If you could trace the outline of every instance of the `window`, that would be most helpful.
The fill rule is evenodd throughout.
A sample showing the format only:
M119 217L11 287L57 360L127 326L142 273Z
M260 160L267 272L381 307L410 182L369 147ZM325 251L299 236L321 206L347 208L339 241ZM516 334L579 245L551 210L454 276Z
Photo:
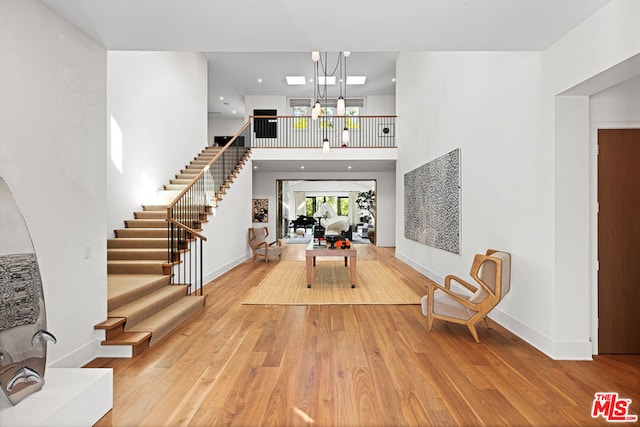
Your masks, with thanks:
M338 197L338 201L337 206L338 204L337 214L340 216L348 216L349 214L349 198L347 197Z
M352 130L360 128L360 124L359 119L361 107L357 106L353 106L351 107L347 107L345 112L346 118L346 122L345 124L348 129Z
M309 125L309 121L308 116L310 116L310 107L304 106L293 106L293 114L294 118L293 123L293 129L308 129Z
M339 216L348 216L349 212L349 198L345 196L307 196L306 199L306 216L313 216L317 211L322 204L326 202L332 207Z
M293 128L299 130L306 130L310 128L310 119L312 108L310 99L290 99L289 102L292 109L293 121ZM363 99L347 99L345 124L348 129L356 130L360 128L359 116L362 114L363 106ZM322 129L333 129L335 126L335 119L337 107L336 104L336 99L326 99L321 102L321 116L318 122L318 126ZM343 126L341 122L336 125Z
M306 216L312 217L315 212L317 211L316 206L316 197L306 197Z

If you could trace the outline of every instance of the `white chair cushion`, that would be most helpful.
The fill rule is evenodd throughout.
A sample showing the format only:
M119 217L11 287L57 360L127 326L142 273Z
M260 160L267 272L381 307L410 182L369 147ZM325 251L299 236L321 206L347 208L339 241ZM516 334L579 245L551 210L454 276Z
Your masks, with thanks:
M443 291L437 289L434 293L434 314L465 320L467 320L472 317L475 312L468 309ZM422 311L426 317L427 313L428 295L426 295L421 299ZM459 294L454 292L457 295L465 299L469 297L468 295Z

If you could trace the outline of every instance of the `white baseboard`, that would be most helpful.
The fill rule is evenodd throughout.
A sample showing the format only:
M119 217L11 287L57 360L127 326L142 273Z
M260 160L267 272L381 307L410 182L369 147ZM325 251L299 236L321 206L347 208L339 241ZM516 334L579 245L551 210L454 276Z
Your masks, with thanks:
M396 253L396 258L397 258L406 263L416 270L420 272L432 280L438 283L444 283L444 278L432 271L419 264L415 261L400 254Z
M100 347L100 341L104 338L94 337L94 339L86 344L71 352L54 361L48 361L47 367L54 368L74 368L82 366L94 359ZM98 334L104 331L94 331Z
M528 343L554 360L592 360L592 350L590 341L581 342L557 341L523 323L496 307L491 313L489 317L497 323Z
M251 254L246 252L245 254L230 262L204 275L204 285L208 284L211 281L219 277L233 268L239 265L250 258L251 258Z

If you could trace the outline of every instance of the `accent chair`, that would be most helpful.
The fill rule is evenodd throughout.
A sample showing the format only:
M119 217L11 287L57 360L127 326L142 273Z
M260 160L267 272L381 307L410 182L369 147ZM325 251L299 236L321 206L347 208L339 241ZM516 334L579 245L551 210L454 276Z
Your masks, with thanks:
M255 261L257 257L263 257L267 263L270 259L281 258L282 250L282 244L281 240L277 240L270 243L267 241L269 234L268 227L253 227L248 229L248 242L253 254L253 260Z
M475 326L480 320L484 320L487 326L491 328L487 315L508 293L510 289L511 265L511 255L506 252L488 249L485 255L479 254L475 255L470 272L471 277L476 281L479 286L475 286L454 275L446 276L444 286L434 283L428 285L427 294L421 300L423 313L427 318L427 328L431 331L434 319L438 319L466 325L477 343L480 343ZM457 282L469 291L464 293L452 290L451 281Z

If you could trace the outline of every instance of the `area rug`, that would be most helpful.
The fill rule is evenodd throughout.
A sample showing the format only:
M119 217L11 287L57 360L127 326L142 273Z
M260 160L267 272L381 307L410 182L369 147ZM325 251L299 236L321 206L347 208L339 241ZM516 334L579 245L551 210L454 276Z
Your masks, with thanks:
M312 240L313 236L314 235L306 235L304 236L300 236L290 237L283 239L286 244L307 244Z
M379 261L357 261L356 288L351 288L350 279L350 269L344 266L344 262L324 258L318 258L317 265L314 269L312 279L312 288L307 288L305 262L299 261L282 261L254 288L248 292L242 304L285 305L333 305L366 304L420 304L420 296L397 277Z

